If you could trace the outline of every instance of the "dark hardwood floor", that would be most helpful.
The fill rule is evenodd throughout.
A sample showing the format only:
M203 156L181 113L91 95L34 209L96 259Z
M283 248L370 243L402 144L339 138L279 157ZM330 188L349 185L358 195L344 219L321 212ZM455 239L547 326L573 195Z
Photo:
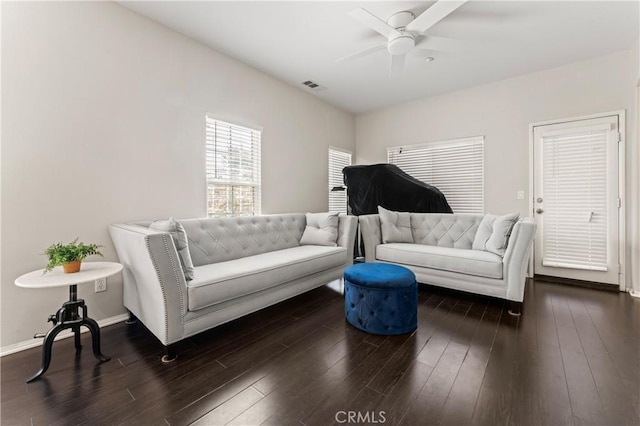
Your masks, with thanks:
M640 424L640 301L625 294L533 281L528 285L521 318L508 315L502 301L420 285L419 326L413 334L391 337L368 335L348 325L344 320L342 295L326 286L181 342L178 361L165 365L160 362L164 347L141 325L117 324L103 329L103 352L113 360L99 365L91 354L89 334L83 334L83 354L75 359L72 338L54 343L52 366L41 380L27 385L24 381L40 367L40 347L1 358L1 425L83 424L178 425L300 425L345 424L454 425L475 424L498 425L623 425Z

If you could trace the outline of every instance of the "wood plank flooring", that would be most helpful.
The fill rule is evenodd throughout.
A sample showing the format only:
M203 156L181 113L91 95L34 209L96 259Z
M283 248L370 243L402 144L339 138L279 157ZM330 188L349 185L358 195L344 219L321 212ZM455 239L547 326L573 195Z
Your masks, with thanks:
M24 381L39 368L41 352L39 348L0 358L0 424L5 425L114 425L326 425L330 424L449 425L640 425L640 301L623 294L539 281L528 284L521 318L508 315L503 301L421 285L419 296L419 326L415 333L399 336L371 336L350 326L344 320L342 294L326 286L181 342L178 361L165 365L160 362L164 347L141 325L116 324L102 329L103 352L113 360L99 365L91 354L89 334L83 334L83 354L75 358L72 338L54 343L52 366L42 380L27 385Z

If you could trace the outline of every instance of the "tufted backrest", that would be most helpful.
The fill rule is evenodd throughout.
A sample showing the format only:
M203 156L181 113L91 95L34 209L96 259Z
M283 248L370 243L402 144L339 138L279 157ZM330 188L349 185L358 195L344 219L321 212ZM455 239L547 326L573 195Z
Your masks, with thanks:
M414 243L444 247L466 249L472 249L473 242L480 223L483 219L483 215L462 214L442 214L420 213L411 213L411 226Z
M250 217L194 219L180 220L188 236L189 249L194 266L200 266L298 246L306 225L306 219L304 214L287 214L285 215L270 215Z

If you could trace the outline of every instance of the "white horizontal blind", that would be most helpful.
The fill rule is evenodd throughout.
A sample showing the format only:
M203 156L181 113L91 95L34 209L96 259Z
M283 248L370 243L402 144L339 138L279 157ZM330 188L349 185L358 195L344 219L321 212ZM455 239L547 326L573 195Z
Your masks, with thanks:
M438 188L445 196L454 213L471 213L480 214L484 212L484 136L400 147L388 148L388 163L397 165L405 172L415 178Z
M329 148L328 155L328 184L329 192L329 211L334 212L347 213L347 194L346 187L344 191L332 191L333 188L340 187L344 188L343 168L351 165L352 158L352 154L347 152L335 149Z
M583 131L542 137L543 155L543 215L542 262L543 266L550 266L601 271L606 271L608 258L607 247L607 147L608 129Z
M261 172L260 168L261 156L260 150L261 140L261 132L257 130L206 117L206 171L207 193L207 217L242 216L247 216L260 214L261 206Z

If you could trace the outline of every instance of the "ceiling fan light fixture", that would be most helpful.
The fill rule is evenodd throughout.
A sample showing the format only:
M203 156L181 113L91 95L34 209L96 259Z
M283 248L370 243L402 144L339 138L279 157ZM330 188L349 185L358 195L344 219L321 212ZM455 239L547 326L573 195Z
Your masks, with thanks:
M412 34L407 33L403 33L389 40L387 46L388 52L392 55L405 55L415 47L415 40Z

